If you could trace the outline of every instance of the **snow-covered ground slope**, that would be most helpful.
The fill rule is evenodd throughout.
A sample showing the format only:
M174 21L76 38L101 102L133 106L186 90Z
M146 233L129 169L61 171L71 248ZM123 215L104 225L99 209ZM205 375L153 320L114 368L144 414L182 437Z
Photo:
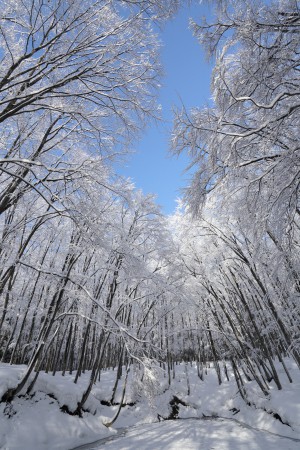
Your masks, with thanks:
M289 449L293 450L300 447L300 442L282 438L283 436L300 440L300 373L291 359L287 363L294 382L289 382L284 373L280 374L284 390L279 391L272 385L270 399L265 399L253 382L247 382L247 388L252 406L247 406L240 397L233 377L219 385L213 367L209 368L203 382L199 379L195 365L178 364L170 388L162 371L157 378L144 377L143 382L137 380L132 369L124 402L131 405L122 407L121 413L114 425L114 429L109 429L102 424L114 415L118 406L106 406L101 402L110 400L116 374L115 370L102 372L100 382L95 385L86 405L87 412L81 418L64 413L61 409L65 404L71 411L75 409L78 401L88 382L89 373L82 375L75 386L74 375L48 374L41 373L30 398L20 396L10 404L0 404L0 448L8 450L51 450L60 449L65 450L115 434L117 428L134 427L123 437L113 441L108 448L121 449L174 449L178 448L193 449L199 448L200 436L203 441L203 449L214 447L220 449ZM16 385L26 366L11 366L3 364L0 368L0 398L7 388ZM176 411L177 405L179 409L178 414L179 418L199 418L215 416L220 418L215 420L171 421L162 421ZM118 387L115 403L120 400L122 381ZM151 441L157 439L161 442L160 446L151 447ZM170 403L174 398L181 401L172 409ZM265 431L260 433L252 428ZM161 422L154 424L160 418Z

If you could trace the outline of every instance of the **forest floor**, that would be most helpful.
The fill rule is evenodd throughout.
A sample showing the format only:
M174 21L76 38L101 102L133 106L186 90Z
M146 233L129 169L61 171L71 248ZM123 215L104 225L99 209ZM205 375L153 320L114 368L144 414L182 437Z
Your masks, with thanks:
M213 364L204 375L204 382L198 378L196 365L182 364L175 366L175 377L169 386L166 378L158 370L155 377L150 373L140 382L132 381L137 379L132 371L130 375L129 384L124 402L127 406L122 407L120 415L111 429L102 424L113 417L118 407L105 405L110 399L117 371L108 370L102 373L100 382L95 385L86 405L88 412L84 412L82 418L63 412L65 404L70 411L75 410L78 401L88 382L89 373L83 374L79 379L78 384L74 384L74 374L62 376L59 372L55 375L41 373L30 396L19 395L11 404L0 403L0 448L7 450L66 450L97 441L97 444L84 445L85 449L102 448L104 438L111 439L105 443L105 448L141 450L164 449L204 449L233 450L237 449L262 450L276 449L295 450L300 447L300 372L292 360L285 360L294 382L289 382L282 368L277 364L283 386L282 390L278 391L274 383L270 383L271 393L269 398L265 398L254 382L247 382L248 399L252 406L248 406L241 398L232 374L219 386ZM0 364L0 398L8 387L12 387L16 385L26 367ZM123 385L120 381L114 403L119 402ZM178 415L181 420L162 420L169 417Z

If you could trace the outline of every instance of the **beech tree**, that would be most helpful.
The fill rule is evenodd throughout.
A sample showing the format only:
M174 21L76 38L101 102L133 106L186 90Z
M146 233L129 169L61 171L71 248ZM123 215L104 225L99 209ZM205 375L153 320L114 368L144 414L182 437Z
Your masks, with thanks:
M188 211L173 219L176 239L179 248L178 253L182 261L182 267L186 274L184 307L185 311L184 317L189 316L182 330L186 337L182 344L176 336L177 344L186 357L198 361L198 376L203 379L203 366L209 361L213 361L220 385L222 383L221 366L224 365L226 375L230 361L243 399L249 403L247 390L242 377L256 381L264 395L268 395L270 380L274 379L278 389L282 388L280 376L274 365L274 359L278 358L287 377L292 381L284 361L284 356L288 354L293 357L299 367L299 347L298 340L299 326L298 315L295 311L293 285L285 266L279 265L278 271L274 267L276 256L276 249L264 247L262 256L236 223L229 225L214 217L209 220L206 207L206 219L199 220L193 219ZM179 323L175 328L179 332Z
M28 190L35 190L54 208L53 199L60 196L55 187L58 180L68 185L74 177L80 177L87 169L89 158L99 154L108 161L115 155L126 150L126 143L141 129L145 117L158 115L155 98L160 70L157 39L151 28L152 21L164 19L172 14L177 6L177 1L162 2L99 1L82 2L78 0L49 2L28 0L24 2L5 1L2 6L0 40L1 53L0 76L0 109L1 175L0 214L14 204ZM88 154L82 159L80 154L83 148Z
M179 153L187 149L191 158L191 164L196 168L186 195L196 211L214 189L227 205L236 201L236 208L242 208L252 222L266 230L270 228L280 242L284 239L286 227L294 227L299 221L299 137L297 131L299 127L299 84L299 44L300 22L298 2L292 0L267 3L250 1L222 2L218 5L215 19L210 23L192 23L194 33L206 50L209 57L216 57L212 80L213 106L205 108L179 111L176 116L173 140L174 152Z
M297 133L299 126L299 43L300 21L298 2L294 1L249 2L210 2L216 4L216 14L213 22L192 23L193 32L207 52L208 57L216 58L212 79L212 101L209 106L188 111L184 108L176 113L172 144L174 153L188 152L194 169L190 183L186 190L187 218L182 221L193 228L182 257L184 266L192 278L190 284L195 287L202 310L200 324L204 332L211 357L215 361L230 358L241 396L248 401L241 370L246 377L254 377L265 395L268 391L268 380L273 378L279 390L282 385L272 362L276 356L284 366L283 355L291 354L299 366L299 325L297 304L299 299L299 137Z
M150 200L134 199L131 184L117 179L111 168L113 160L127 151L127 147L143 127L146 118L158 116L158 109L155 99L160 73L158 40L153 30L153 23L165 20L174 13L179 4L178 0L162 1L59 1L50 2L28 0L14 2L4 1L0 22L0 136L1 148L0 171L1 256L0 293L2 298L0 326L1 360L12 363L28 363L28 368L19 384L4 395L3 399L10 400L24 388L30 393L40 370L77 370L77 376L87 368L92 369L91 382L78 406L79 415L89 393L91 385L103 366L113 363L108 348L115 346L117 355L122 353L125 345L124 359L142 352L132 344L132 339L140 347L151 347L150 341L137 337L131 318L146 317L144 312L153 302L149 298L140 308L132 308L139 300L155 295L143 293L157 269L155 262L149 262L156 247L162 221ZM29 376L34 370L36 375L28 386Z

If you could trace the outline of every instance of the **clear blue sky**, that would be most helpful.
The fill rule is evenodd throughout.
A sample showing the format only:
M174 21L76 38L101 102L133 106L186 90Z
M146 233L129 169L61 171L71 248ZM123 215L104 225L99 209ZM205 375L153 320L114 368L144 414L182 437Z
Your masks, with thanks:
M136 187L146 193L156 194L158 203L165 214L170 214L176 209L176 198L181 196L180 190L186 183L188 175L183 173L188 161L186 156L172 157L168 154L170 134L172 127L172 108L184 104L188 109L194 106L201 106L210 101L210 79L212 67L206 60L203 52L188 26L190 16L196 20L208 12L207 6L195 5L181 9L176 17L166 25L161 34L161 39L163 43L162 60L165 74L160 92L159 102L162 106L163 122L158 124L150 123L142 139L135 145L136 153L130 157L124 166L118 170L121 174L132 179Z

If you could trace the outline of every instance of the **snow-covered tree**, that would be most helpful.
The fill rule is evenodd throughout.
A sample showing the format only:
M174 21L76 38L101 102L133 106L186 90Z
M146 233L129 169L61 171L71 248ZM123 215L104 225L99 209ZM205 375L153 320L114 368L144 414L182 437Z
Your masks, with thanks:
M293 0L266 2L250 1L220 2L216 8L216 16L211 23L192 24L194 33L206 50L209 57L214 57L216 62L212 78L212 106L201 109L194 108L189 112L182 110L177 113L173 138L174 151L178 153L187 150L191 158L191 163L195 168L187 195L194 210L198 210L213 190L224 200L225 206L236 202L236 209L243 208L249 222L265 230L270 228L279 241L283 241L288 227L299 226L299 133L300 105L299 50L300 16L298 2Z

